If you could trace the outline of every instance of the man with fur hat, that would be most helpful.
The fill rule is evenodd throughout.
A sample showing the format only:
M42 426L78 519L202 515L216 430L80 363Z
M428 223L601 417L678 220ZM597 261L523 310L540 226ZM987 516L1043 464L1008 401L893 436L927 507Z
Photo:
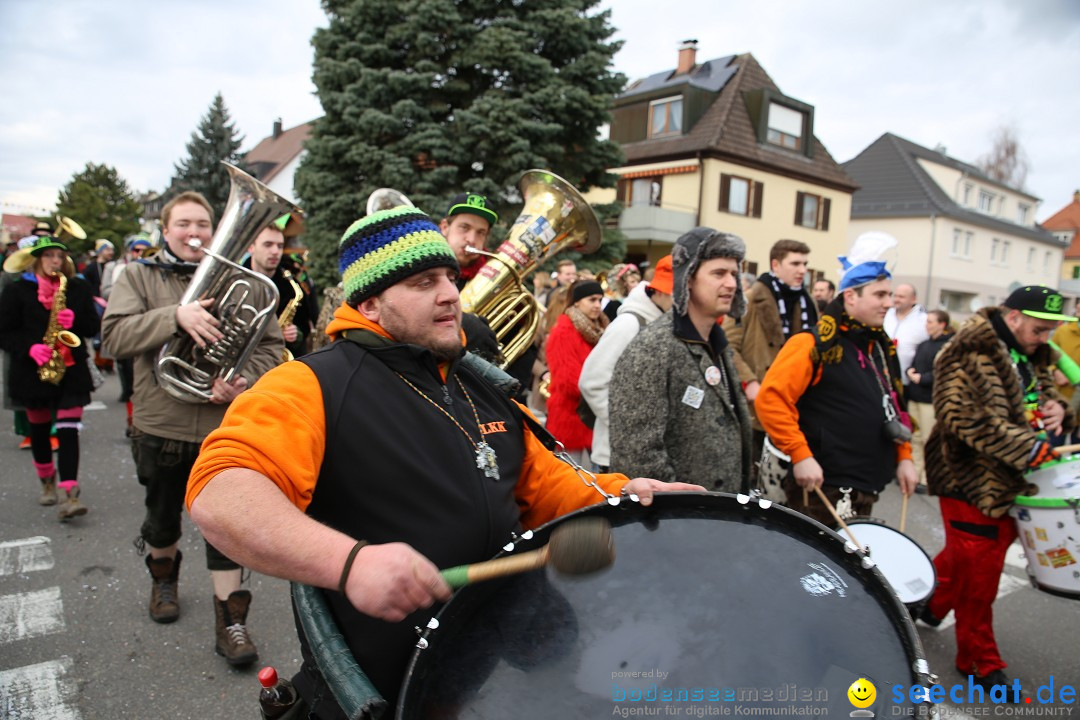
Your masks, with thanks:
M931 493L938 496L945 529L945 547L934 560L938 585L921 619L935 626L953 609L956 622L957 670L985 688L1009 683L993 632L993 606L1008 546L1018 537L1015 523L1008 513L1018 495L1035 495L1036 487L1027 483L1023 473L1057 457L1050 440L1073 427L1073 413L1057 390L1052 375L1058 357L1047 342L1060 322L1075 322L1077 318L1063 314L1062 294L1046 286L1025 286L1011 293L1002 307L984 308L968 320L938 355L934 364L933 406L937 419L926 445L927 482Z
M413 627L427 621L433 604L448 601L451 591L438 569L484 560L498 552L512 534L623 491L637 493L644 505L660 489L700 489L614 474L600 475L591 487L541 443L542 429L525 411L461 361L463 347L456 258L433 221L414 207L396 207L358 219L345 231L340 244L340 266L346 297L327 330L336 342L266 373L252 390L236 398L220 427L207 438L190 478L187 498L192 517L209 540L253 569L321 588L356 660L392 708L417 639ZM301 633L304 667L294 681L312 717L338 717L339 711Z
M700 226L681 236L672 250L673 310L640 331L616 363L609 396L611 467L629 474L640 474L666 481L698 482L715 491L738 492L745 490L750 472L751 424L747 406L725 334L717 321L724 316L740 317L746 308L739 275L746 248L740 237Z
M814 331L797 334L787 341L764 377L756 402L756 414L774 446L789 457L793 465L784 484L788 506L832 527L836 520L815 494L802 492L821 488L841 516L868 515L881 490L895 477L906 495L913 493L918 476L911 458L910 426L905 424L902 384L895 347L881 326L891 302L891 276L882 261L861 256L860 248L874 243L858 238L850 258L840 258L845 267L838 297L825 307Z

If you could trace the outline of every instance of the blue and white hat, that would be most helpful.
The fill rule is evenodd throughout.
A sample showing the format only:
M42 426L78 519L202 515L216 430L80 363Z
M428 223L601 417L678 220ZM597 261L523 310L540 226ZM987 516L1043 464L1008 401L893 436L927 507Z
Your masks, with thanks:
M891 279L891 273L888 267L891 254L899 243L896 238L884 232L873 231L860 234L853 243L848 255L837 257L843 266L839 291L860 287L880 279Z

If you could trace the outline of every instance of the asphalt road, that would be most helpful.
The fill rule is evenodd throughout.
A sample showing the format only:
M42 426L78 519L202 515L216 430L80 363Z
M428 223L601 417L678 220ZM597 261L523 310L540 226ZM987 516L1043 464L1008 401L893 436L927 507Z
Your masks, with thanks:
M258 717L256 670L268 663L290 676L300 664L285 581L254 574L248 584L255 597L249 622L261 659L250 669L234 670L214 653L212 592L200 533L187 521L181 547L185 555L180 584L182 618L172 625L155 625L146 613L150 584L144 562L132 546L142 518L142 490L135 478L115 376L110 376L85 414L80 477L89 515L65 526L57 522L54 509L37 506L38 485L28 451L20 451L6 412L0 441L0 718L102 719L107 718L211 718ZM996 609L998 642L1010 666L1009 673L1032 691L1054 679L1055 686L1080 684L1080 658L1077 649L1080 626L1080 602L1035 591L1028 583L1019 552L1012 553ZM963 681L953 667L955 643L950 617L940 631L918 625L930 666L945 686ZM932 557L944 541L936 499L916 495L909 507L908 532ZM896 527L899 517L899 497L894 488L878 503L876 514Z

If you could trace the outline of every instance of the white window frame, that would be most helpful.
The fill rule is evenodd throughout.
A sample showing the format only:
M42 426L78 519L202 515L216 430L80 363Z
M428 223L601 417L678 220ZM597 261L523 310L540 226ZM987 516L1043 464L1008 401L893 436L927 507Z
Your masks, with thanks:
M806 113L779 102L770 101L766 111L767 115L766 122L766 140L771 144L790 150L801 151L804 146L804 135L806 124ZM791 127L778 127L782 125L787 125L797 117L799 126L798 135L793 135L790 131ZM777 117L777 127L773 125L773 108L779 109ZM790 138L790 143L786 140Z
M648 130L648 138L677 136L681 134L684 122L683 105L683 99L682 95L678 95L652 101L649 103ZM655 109L661 106L667 106L665 113L665 127L664 131L658 131L654 123ZM679 127L671 130L671 108L676 105L679 107Z

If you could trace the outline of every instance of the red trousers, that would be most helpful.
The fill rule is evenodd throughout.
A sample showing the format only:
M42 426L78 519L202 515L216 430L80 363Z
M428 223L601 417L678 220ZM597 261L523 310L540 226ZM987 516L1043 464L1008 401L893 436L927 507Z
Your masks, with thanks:
M929 604L930 614L943 619L950 610L954 611L957 648L956 667L962 673L984 676L995 670L1007 667L998 650L993 629L993 603L996 598L1007 549L1017 536L1015 522L1011 517L989 518L970 504L942 496L940 503L946 538L945 547L934 559L938 585Z

